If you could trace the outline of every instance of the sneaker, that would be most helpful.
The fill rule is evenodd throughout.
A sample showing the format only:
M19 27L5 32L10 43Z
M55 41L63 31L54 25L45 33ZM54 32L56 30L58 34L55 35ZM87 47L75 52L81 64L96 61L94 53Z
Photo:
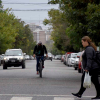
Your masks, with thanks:
M100 100L100 96L96 96L96 97L90 99L99 100Z
M77 92L76 94L74 93L71 94L74 95L76 97L81 98L81 94L80 96Z

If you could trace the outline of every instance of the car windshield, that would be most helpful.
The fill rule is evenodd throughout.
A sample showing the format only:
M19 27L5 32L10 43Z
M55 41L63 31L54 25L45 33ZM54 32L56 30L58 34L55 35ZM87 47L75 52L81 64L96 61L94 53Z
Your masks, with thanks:
M77 54L72 54L71 56L72 58L76 58Z
M80 58L82 52L80 52L77 54L77 58Z
M22 55L22 51L20 50L7 50L5 54L7 56L18 56Z
M61 57L61 55L57 55L57 57Z

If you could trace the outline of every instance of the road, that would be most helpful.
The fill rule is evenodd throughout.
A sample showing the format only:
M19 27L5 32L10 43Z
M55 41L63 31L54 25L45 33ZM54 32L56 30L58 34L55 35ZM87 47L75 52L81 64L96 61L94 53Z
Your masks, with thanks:
M72 67L68 67L63 64L60 60L52 60L54 61L46 60L45 63L45 67L43 70L43 78L39 78L39 75L36 74L36 70L35 65L36 67L36 61L34 60L26 60L26 69L21 69L21 67L10 67L6 70L3 70L2 65L0 68L0 100L79 100L71 95L72 92L76 93L79 90L80 86L81 77L81 73L79 73ZM91 87L92 88L87 89L83 95L83 96L81 100L89 100L96 95L95 89L93 85L93 83Z

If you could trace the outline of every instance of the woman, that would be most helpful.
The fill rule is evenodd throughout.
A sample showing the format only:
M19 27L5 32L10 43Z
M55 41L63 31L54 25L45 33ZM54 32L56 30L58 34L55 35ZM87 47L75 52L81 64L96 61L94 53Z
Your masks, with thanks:
M85 72L89 72L89 73L91 76L91 80L93 83L95 87L97 93L96 97L92 98L93 99L100 99L100 86L98 76L99 66L94 59L95 59L96 55L95 51L97 51L97 49L93 42L91 40L88 36L84 36L81 41L83 46L84 48L85 46L85 50L82 56L82 62L84 71L82 77L81 81L81 85L80 89L78 93L72 93L73 95L79 98L81 98L82 95L86 89L86 88L83 87L83 83L85 74Z

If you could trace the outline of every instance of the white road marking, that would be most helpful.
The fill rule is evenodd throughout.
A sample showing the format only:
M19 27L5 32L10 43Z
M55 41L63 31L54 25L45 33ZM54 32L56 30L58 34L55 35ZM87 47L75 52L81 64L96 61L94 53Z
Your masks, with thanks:
M36 94L0 94L0 96L24 96L31 97L35 96L39 97L37 96L44 97L69 97L69 98L74 96L70 95L48 95ZM92 97L96 97L94 96L81 96L84 97L90 97L88 98Z
M32 100L32 97L12 97L11 100Z
M54 97L54 100L74 100L74 98L70 98L64 97Z

